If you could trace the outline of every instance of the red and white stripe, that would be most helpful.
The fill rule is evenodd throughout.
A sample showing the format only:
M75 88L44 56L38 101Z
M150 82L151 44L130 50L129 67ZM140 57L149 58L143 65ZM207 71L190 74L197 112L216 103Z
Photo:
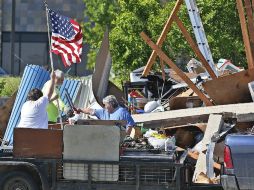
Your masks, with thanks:
M81 62L81 58L80 57L82 53L83 39L82 31L80 25L75 21L71 19L70 21L72 24L76 34L73 39L69 40L68 40L64 38L58 34L54 33L52 33L51 42L51 49L53 53L61 55L62 60L65 66L69 66L74 63L78 63Z

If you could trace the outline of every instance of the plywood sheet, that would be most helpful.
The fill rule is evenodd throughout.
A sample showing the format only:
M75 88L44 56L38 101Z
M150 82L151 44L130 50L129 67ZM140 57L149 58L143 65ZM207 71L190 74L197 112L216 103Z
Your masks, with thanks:
M62 156L62 151L63 145L62 141L63 137L63 131L61 130L39 129L23 128L15 128L14 133L14 138L13 153L14 157L23 157L44 158L61 158Z
M91 125L90 125L66 125L64 128L64 132L63 137L64 147L63 158L66 159L77 160L100 161L119 161L119 156L120 134L120 128L116 126Z
M108 84L110 71L112 63L109 48L109 33L108 29L107 29L104 34L104 37L99 51L97 55L96 60L94 72L92 78L92 86L93 92L98 102L98 103L102 103L102 100L106 95Z
M248 87L248 83L252 81L254 81L254 69L248 69L250 70L241 71L241 72L229 75L208 81L203 84L203 86L205 90L216 105L232 104L239 103L252 102L251 96Z

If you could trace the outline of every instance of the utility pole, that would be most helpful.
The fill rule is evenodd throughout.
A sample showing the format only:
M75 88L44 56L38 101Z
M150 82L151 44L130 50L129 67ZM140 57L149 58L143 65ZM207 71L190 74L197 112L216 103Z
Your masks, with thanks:
M14 64L15 56L14 58L15 54L15 17L16 13L15 15L16 11L16 0L12 0L12 16L11 31L11 36L10 40L11 50L10 48L11 54L11 74L14 75Z

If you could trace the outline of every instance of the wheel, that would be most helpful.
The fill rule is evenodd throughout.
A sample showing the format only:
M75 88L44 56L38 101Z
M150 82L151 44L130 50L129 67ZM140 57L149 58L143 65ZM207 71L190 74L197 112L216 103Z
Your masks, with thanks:
M38 187L32 177L26 173L22 172L18 172L14 171L12 172L10 172L1 179L0 188L2 190L38 190Z

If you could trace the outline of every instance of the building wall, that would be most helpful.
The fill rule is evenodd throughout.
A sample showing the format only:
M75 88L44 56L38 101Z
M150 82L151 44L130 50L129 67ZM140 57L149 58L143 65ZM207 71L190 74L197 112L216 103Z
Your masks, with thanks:
M0 1L0 67L2 62L1 59L2 61L2 46L1 48L2 40L2 2L4 1Z
M23 71L26 64L33 64L50 66L49 55L46 14L44 4L44 0L16 0L15 35L15 48L14 75L20 75ZM2 17L0 16L0 31L2 31L2 42L0 42L0 46L2 50L2 60L0 65L8 72L11 71L10 35L11 29L12 11L12 0L1 0L2 4L0 8L0 14L2 9ZM84 20L83 12L85 8L85 6L82 0L48 0L47 2L49 7L63 15L73 18L80 22ZM82 62L65 69L59 56L53 55L54 65L55 67L66 71L70 69L70 74L75 75L86 75L87 72L85 68L86 56L88 49L88 45L84 45L83 52Z
M47 32L46 21L46 15L45 11L44 0L16 0L16 31L21 32L19 31L25 32L23 31L30 32ZM50 8L64 15L75 19L79 22L84 20L83 17L83 12L85 7L82 0L49 0L47 1L49 8ZM3 31L11 31L11 14L12 0L1 0L3 3L3 13L4 17L3 22Z

